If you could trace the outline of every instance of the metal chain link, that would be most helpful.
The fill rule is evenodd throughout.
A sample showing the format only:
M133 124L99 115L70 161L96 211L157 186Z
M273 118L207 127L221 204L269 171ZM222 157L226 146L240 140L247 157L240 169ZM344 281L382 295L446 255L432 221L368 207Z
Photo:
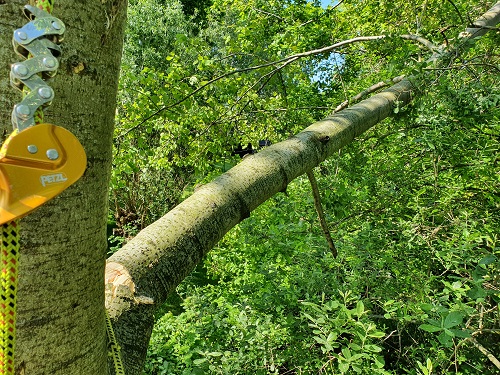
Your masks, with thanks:
M25 87L30 90L20 103L15 105L12 114L12 122L14 129L21 131L35 124L35 114L37 110L50 104L54 97L53 89L43 80L54 76L59 66L58 58L62 52L58 44L62 41L66 26L57 18L52 16L46 11L30 5L25 5L25 14L31 21L21 28L14 31L13 42L15 52L28 60L12 64L10 75L11 84L22 91Z

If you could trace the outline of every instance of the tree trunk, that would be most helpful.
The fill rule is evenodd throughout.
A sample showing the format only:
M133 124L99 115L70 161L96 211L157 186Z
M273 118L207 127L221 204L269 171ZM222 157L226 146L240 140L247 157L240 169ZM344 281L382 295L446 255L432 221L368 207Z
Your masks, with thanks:
M16 368L19 373L33 375L103 375L108 373L105 320L103 275L106 249L106 230L108 191L115 106L126 6L126 1L86 1L56 0L53 14L65 23L66 31L60 68L56 77L48 83L55 89L55 98L52 105L45 112L45 121L62 126L73 132L85 148L88 160L88 167L82 179L59 196L21 221L21 243L19 277L16 361ZM0 90L2 127L10 129L10 113L14 103L21 101L21 94L8 86L10 64L21 59L13 54L11 41L14 30L27 22L22 16L22 8L27 1L0 1L0 58L2 62L0 74Z
M153 322L152 315L154 308L161 307L166 298L191 271L207 252L235 225L249 216L251 211L277 193L284 190L289 182L313 168L370 128L391 114L396 106L403 107L410 101L414 86L408 79L404 79L389 89L310 126L292 138L269 147L255 155L249 156L231 170L205 185L163 217L143 230L121 249L108 259L106 278L108 283L106 301L109 313L114 320L128 375L141 375ZM500 1L477 22L477 28L471 28L461 35L464 40L480 36L486 26L491 27L500 22ZM431 60L439 64L454 54L435 54Z

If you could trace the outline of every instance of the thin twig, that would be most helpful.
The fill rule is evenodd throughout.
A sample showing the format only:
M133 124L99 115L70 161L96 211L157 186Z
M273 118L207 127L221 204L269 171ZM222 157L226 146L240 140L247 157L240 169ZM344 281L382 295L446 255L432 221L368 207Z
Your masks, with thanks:
M476 339L470 337L469 341L471 341L474 346L482 353L499 369L500 369L500 361L486 348L481 345Z
M420 36L411 34L404 34L400 36L400 37L407 40L411 40L416 41L428 48L429 50L434 51L437 47L430 41Z
M311 171L306 172L312 188L313 195L315 207L317 212L320 223L322 229L333 257L336 258L338 254L327 225L324 213L321 202L321 199L316 179L313 170L309 170Z

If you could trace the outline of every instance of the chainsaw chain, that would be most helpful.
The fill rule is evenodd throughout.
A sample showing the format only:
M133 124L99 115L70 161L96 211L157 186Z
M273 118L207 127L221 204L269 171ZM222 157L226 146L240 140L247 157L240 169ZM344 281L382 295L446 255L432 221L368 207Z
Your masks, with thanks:
M31 5L26 5L24 11L25 15L31 21L21 28L14 31L13 42L15 52L27 60L13 64L11 68L10 79L12 86L21 90L26 88L30 90L20 103L15 105L12 114L12 123L15 130L21 131L35 124L35 114L37 110L50 104L54 97L54 91L44 80L54 76L59 66L58 58L62 52L58 44L62 42L65 29L64 23L57 18L52 16L47 12Z

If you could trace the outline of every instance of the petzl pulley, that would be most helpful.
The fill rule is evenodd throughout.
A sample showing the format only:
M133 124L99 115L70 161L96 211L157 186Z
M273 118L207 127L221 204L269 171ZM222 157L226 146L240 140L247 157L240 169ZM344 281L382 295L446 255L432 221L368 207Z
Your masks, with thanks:
M26 94L21 102L15 105L12 114L13 132L0 149L0 224L22 217L62 192L81 177L86 167L86 156L83 147L72 133L62 127L50 124L36 124L37 111L50 104L54 96L53 89L43 80L54 76L59 65L58 59L61 50L58 44L62 41L65 25L57 18L34 6L25 5L25 14L31 22L14 31L13 42L14 48L17 54L28 59L11 65L11 84Z

